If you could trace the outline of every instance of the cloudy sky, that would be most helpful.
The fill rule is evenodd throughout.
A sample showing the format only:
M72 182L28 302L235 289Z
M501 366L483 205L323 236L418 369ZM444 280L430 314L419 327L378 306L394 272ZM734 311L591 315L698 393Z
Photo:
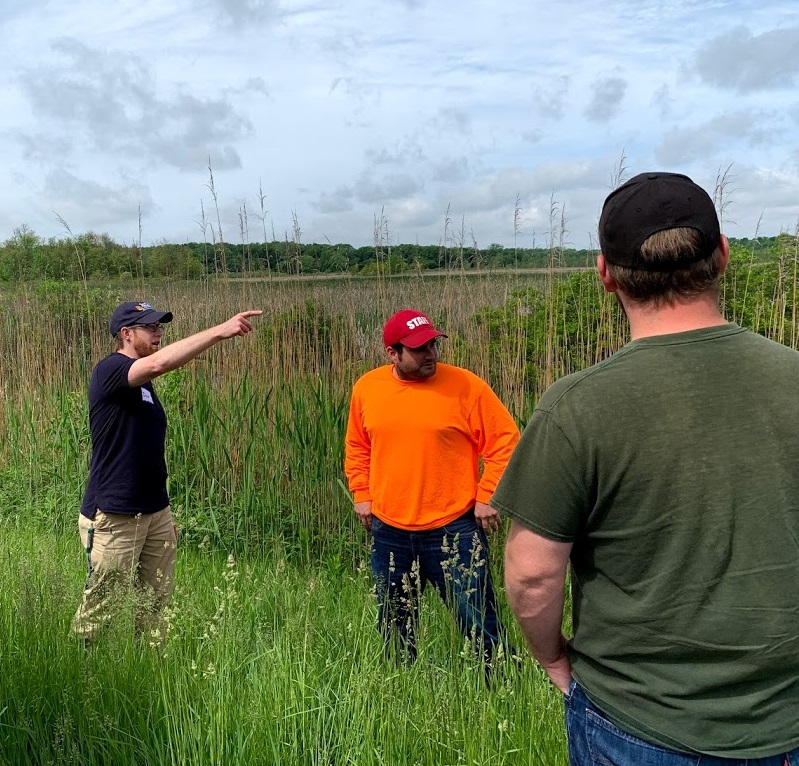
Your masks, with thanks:
M549 239L554 220L565 220L567 245L590 246L601 205L623 163L626 176L653 169L685 172L710 191L729 167L724 228L731 237L795 231L799 215L799 3L792 0L288 0L3 0L0 10L0 149L5 182L0 189L0 241L24 223L43 237L64 235L59 215L74 232L106 232L122 243L138 240L140 210L142 242L203 240L202 215L217 226L216 206L210 187L209 158L224 239L239 242L243 220L253 241L291 236L296 221L303 242L372 243L377 220L392 242L432 244L464 238L467 244L542 245Z

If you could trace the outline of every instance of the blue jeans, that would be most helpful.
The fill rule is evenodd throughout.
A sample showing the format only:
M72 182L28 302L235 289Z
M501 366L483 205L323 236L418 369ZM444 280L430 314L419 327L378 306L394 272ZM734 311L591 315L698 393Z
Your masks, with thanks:
M473 509L443 527L424 531L407 531L389 525L374 517L372 524L371 566L374 575L379 608L378 627L388 647L397 639L402 659L413 662L417 654L415 637L420 597L429 582L447 605L453 609L458 627L471 642L476 655L491 664L496 646L500 643L496 605L488 557L488 545L484 531L477 525Z
M590 700L577 682L572 680L565 702L569 755L571 766L799 766L799 748L786 753L754 759L725 758L714 756L686 753L660 747L644 741L616 727Z

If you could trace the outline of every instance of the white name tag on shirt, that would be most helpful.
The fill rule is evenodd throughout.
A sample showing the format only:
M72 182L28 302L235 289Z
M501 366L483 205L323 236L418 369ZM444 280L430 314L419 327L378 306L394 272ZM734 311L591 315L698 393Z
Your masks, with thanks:
M148 390L142 387L142 401L152 404L154 403L152 393Z

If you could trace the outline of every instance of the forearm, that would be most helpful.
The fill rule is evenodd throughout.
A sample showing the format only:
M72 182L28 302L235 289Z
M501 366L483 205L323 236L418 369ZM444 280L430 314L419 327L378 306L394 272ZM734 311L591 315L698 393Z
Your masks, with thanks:
M245 335L253 330L250 318L261 315L262 310L246 310L235 315L225 322L173 343L151 354L136 358L128 373L128 385L139 386L165 373L182 366L210 347L222 340Z
M562 624L564 605L564 588L563 581L556 578L520 578L511 566L510 570L506 569L506 591L509 604L522 630L532 655L542 666L547 667L564 655L564 641L562 633Z
M129 385L140 385L186 364L207 349L224 339L222 332L223 325L217 325L188 337L176 341L148 356L137 359L131 367L128 376Z
M571 543L556 542L545 538L514 521L510 528L505 551L505 581L507 598L535 659L546 668L564 656L565 644L561 630L564 607L564 592L566 575L571 548Z
M152 358L157 358L159 366L163 368L164 373L178 368L187 363L212 346L224 339L222 332L222 325L217 325L188 337L179 340L164 347L154 354Z

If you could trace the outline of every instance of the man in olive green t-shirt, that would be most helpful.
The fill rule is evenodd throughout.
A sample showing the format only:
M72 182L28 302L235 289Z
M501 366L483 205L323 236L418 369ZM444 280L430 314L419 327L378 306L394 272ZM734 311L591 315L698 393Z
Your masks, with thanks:
M799 399L799 353L726 322L718 308L718 284L730 254L710 197L684 175L651 172L635 177L607 197L600 220L598 270L605 289L615 293L629 319L632 341L600 364L557 381L541 398L491 503L513 519L506 549L507 597L535 656L565 697L570 763L669 766L743 763L782 766L799 763ZM569 642L561 633L566 573L571 562L574 636Z

